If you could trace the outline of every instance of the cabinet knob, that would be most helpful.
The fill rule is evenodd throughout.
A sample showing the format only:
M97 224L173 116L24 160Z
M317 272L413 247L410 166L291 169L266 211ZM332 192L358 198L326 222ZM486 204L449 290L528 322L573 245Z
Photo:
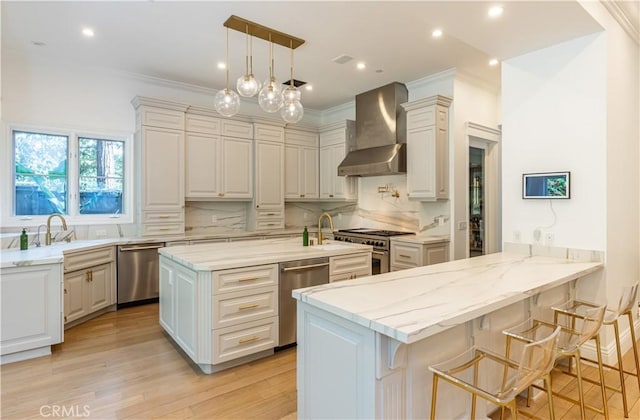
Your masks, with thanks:
M67 290L65 287L64 292L64 294L67 294Z
M332 194L330 194L329 197L332 198L335 196Z
M64 318L64 322L67 322L67 317L65 314Z

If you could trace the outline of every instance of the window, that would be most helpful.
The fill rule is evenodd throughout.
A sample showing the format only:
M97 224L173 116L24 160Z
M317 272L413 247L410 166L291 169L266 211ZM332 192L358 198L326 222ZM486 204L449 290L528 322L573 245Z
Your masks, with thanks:
M132 214L128 160L130 145L127 135L81 135L71 132L62 132L54 130L11 129L11 154L13 161L10 166L13 170L12 185L3 186L3 195L7 188L11 190L10 205L3 205L3 224L24 226L40 222L53 213L62 213L71 223L82 224L117 222L115 223L133 222Z

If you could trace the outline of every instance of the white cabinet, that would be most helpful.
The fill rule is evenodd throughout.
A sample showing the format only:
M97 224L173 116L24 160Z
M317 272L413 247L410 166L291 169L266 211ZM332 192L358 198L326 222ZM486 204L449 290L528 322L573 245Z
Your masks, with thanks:
M319 136L316 132L291 129L285 130L285 200L290 201L297 201L314 200L319 198Z
M84 251L77 251L64 254L64 321L67 327L76 324L79 319L86 320L89 315L97 315L102 310L115 304L116 275L115 270L115 251L113 246Z
M140 235L184 234L184 208L185 188L184 162L185 136L184 131L186 106L147 98L136 97L132 102L136 110L136 160L137 202L140 224Z
M402 105L407 112L407 191L409 198L424 201L431 201L449 198L449 107L452 99L438 95L424 99L407 103Z
M357 178L348 176L338 176L338 166L342 161L348 152L354 149L355 145L355 125L353 121L345 121L345 122L323 128L320 134L320 151L319 155L320 167L320 199L335 200L357 200Z
M253 130L250 124L240 121L221 120L208 115L194 114L187 113L186 120L186 198L194 200L247 200L253 198L253 151L252 136Z
M390 270L395 271L445 262L449 262L449 241L443 241L431 243L423 243L391 239L390 262Z
M368 253L362 253L339 256L334 256L329 258L329 281L332 282L357 278L359 277L370 276L372 272L371 253L367 252Z
M61 264L52 264L18 267L2 268L0 278L1 315L0 322L0 359L2 363L21 360L50 354L50 345L63 342L62 311L62 271Z

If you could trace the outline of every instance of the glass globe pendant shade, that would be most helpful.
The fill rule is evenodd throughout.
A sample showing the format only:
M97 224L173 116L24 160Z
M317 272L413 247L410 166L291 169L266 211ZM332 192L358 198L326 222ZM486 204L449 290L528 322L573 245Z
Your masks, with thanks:
M301 94L299 90L294 86L289 85L283 92L283 100L285 103L289 101L296 101L300 102L301 98Z
M281 118L288 123L296 123L301 120L304 114L304 110L302 105L299 100L295 100L291 101L285 101L283 106L281 109Z
M238 78L236 86L237 88L238 94L244 97L253 97L259 92L261 87L261 83L255 78L253 74L247 74Z
M266 81L261 90L258 96L258 101L261 108L266 112L272 113L277 111L281 108L283 104L283 100L282 93L280 86L275 82L275 78L271 78L270 80Z
M226 88L217 92L214 98L214 105L217 112L226 117L231 117L238 113L240 106L240 99L237 93L227 88Z

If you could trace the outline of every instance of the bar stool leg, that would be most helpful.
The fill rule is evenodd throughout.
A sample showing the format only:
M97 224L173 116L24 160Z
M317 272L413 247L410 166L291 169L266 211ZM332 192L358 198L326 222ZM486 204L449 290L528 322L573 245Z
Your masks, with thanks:
M577 353L573 356L576 361L576 370L578 390L579 402L581 418L582 420L586 419L583 388L582 379L580 356L579 350L577 350Z
M549 374L544 377L544 379L545 387L547 392L549 411L550 420L555 420L555 413L553 403L553 395L552 390L551 375Z
M603 365L599 333L595 336L597 355L601 389L603 406L604 415L605 419L609 419L607 398L606 395L606 387L605 383Z
M509 404L510 411L511 413L511 417L513 420L517 420L518 416L517 408L516 404L516 400L515 399L510 403Z
M624 376L624 369L621 350L619 330L618 320L616 318L613 322L615 338L618 363L618 369L621 386L621 390L623 403L623 409L625 418L629 418L628 411L628 406L626 394L626 390Z
M631 337L632 341L632 346L635 358L636 376L638 382L638 386L640 390L640 357L638 353L638 349L637 342L633 320L632 312L628 311L627 313L629 321Z
M438 376L438 375L434 373L433 375L432 396L431 407L430 416L430 420L435 420L436 406L437 398Z

